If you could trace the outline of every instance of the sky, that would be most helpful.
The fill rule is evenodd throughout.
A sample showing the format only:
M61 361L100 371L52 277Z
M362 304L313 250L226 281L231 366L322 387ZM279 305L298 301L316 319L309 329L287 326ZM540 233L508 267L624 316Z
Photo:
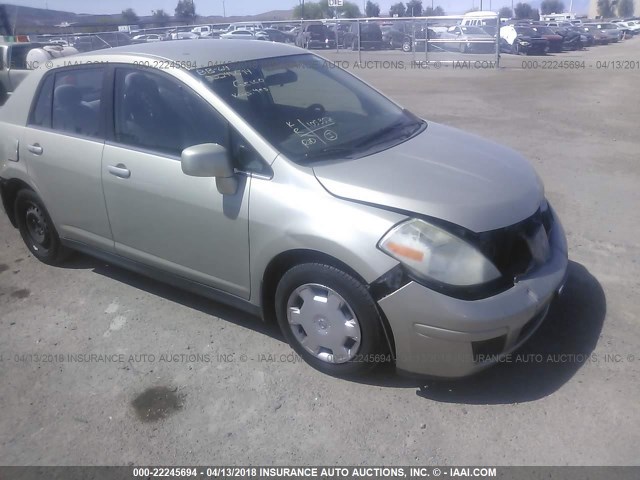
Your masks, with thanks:
M12 0L8 1L13 4L79 13L118 13L127 8L133 8L138 15L150 15L152 10L163 9L172 15L178 0ZM226 14L230 16L258 14L272 10L286 10L298 5L298 0L225 0ZM441 5L447 13L455 14L463 12L480 5L480 0L434 0L434 6ZM195 0L196 10L199 15L223 15L223 0ZM489 9L490 2L494 11L505 5L511 6L511 0L483 0L483 9ZM382 14L387 13L390 6L400 0L373 0L381 6ZM351 0L360 5L362 11L364 8L364 0ZM430 0L423 0L423 6L430 6Z

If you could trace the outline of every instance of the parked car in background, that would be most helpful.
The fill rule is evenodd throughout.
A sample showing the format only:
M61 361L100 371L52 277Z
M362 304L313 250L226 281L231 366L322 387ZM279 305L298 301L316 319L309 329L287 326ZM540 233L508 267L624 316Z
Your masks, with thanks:
M212 29L211 26L206 25L204 26L197 26L192 28L191 32L196 34L199 36L203 36L203 35L207 36L211 34Z
M258 22L238 22L234 23L231 23L227 29L227 32L231 32L237 30L259 31L264 29L263 23Z
M10 43L0 43L0 106L4 104L18 85L21 83L31 70L46 65L46 62L55 58L72 55L78 53L77 49L72 47L55 44L49 44L34 42L12 42Z
M341 48L345 48L344 38L346 33L350 30L350 22L348 23L327 23L327 27L329 28L330 34L333 38L337 40L337 45Z
M327 26L321 23L306 23L302 28L296 39L295 44L300 47L310 49L316 48L321 49L332 48L336 48L335 34L329 30Z
M381 26L382 33L382 37L383 47L391 49L395 49L402 48L406 38L406 34L401 31L394 26Z
M450 27L447 31L440 34L440 38L437 44L448 50L455 50L464 53L491 53L496 51L496 45L494 37L480 27L472 26L459 25Z
M267 33L260 31L238 30L234 30L220 35L220 39L230 39L253 40L269 40L269 37Z
M193 40L198 39L201 37L197 34L192 32L178 32L170 34L170 38L172 40Z
M295 38L291 35L287 33L277 29L267 28L257 33L263 33L267 35L269 40L271 41L283 43L295 43Z
M606 34L600 30L595 26L591 25L584 25L579 27L583 32L587 34L592 36L593 40L593 45L607 45L611 43L610 36Z
M106 32L102 33L79 35L75 36L72 42L72 46L80 52L85 52L128 45L132 43L131 38L128 34L121 32Z
M382 48L383 44L383 36L381 28L377 23L369 22L352 22L349 29L344 35L343 44L345 48L351 48L352 50L356 50L360 49L365 50L371 49L378 50Z
M589 39L585 36L570 27L561 26L559 27L545 27L550 29L554 32L562 37L562 50L580 50L589 44Z
M441 51L443 47L431 43L427 43L427 40L436 39L440 38L440 35L431 29L420 28L416 30L413 35L406 35L402 48L403 51L408 53L413 51L418 52L425 52L425 48L428 48L428 51Z
M607 36L609 43L616 43L622 39L622 32L615 24L611 23L588 23L583 25L590 28L590 31L596 30Z
M542 36L548 42L549 52L557 53L562 52L563 48L564 38L553 30L551 27L540 25L531 25L530 28Z
M137 35L132 38L132 43L137 43L156 42L161 41L163 40L163 36L159 34L140 34L142 35Z
M640 33L640 24L638 24L632 20L630 21L613 21L612 23L616 25L618 29L622 31L625 37L633 36Z
M539 328L565 284L568 269L567 242L559 217L545 198L544 186L531 164L517 152L474 135L417 117L341 68L327 68L325 59L289 45L270 42L183 41L135 45L81 56L77 65L67 66L58 59L51 68L34 71L0 111L0 192L6 214L34 258L50 265L62 265L70 250L82 251L114 266L133 270L247 311L265 320L275 319L292 348L311 366L333 376L360 375L387 361L402 371L420 375L460 377L481 371L523 345ZM150 58L198 67L160 70L143 66Z
M544 55L549 49L548 41L540 34L534 30L530 26L520 25L507 25L500 28L500 36L504 43L501 43L501 49L510 53L528 55Z

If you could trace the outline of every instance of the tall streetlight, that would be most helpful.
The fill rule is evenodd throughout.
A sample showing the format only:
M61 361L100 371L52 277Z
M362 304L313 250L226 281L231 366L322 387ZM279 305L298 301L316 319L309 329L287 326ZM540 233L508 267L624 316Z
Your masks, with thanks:
M225 0L222 0L223 12L223 17L226 18L226 9Z

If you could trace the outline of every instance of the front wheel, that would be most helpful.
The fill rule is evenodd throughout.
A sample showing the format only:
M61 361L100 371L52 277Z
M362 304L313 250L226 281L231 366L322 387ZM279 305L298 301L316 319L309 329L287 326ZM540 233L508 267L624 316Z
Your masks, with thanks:
M412 48L412 47L411 43L407 41L408 42L403 42L402 46L402 50L407 53L411 52Z
M380 317L375 303L364 285L352 276L334 267L325 264L311 263L295 266L284 274L277 287L275 302L277 319L283 334L293 349L313 367L329 375L346 376L363 374L387 359L383 353L382 343L383 334Z
M27 247L35 257L44 263L52 265L60 265L68 256L71 251L63 246L47 211L39 197L33 191L24 189L18 192L15 203L15 216L20 233Z

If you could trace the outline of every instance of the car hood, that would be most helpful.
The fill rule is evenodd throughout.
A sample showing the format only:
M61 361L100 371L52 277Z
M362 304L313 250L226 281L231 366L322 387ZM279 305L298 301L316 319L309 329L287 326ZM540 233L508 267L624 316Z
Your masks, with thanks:
M511 225L531 216L539 207L544 197L544 190L540 180L533 168L522 156L512 150L450 127L430 122L428 128L413 138L394 147L371 155L352 160L327 162L312 167L319 182L332 194L339 197L439 218L477 232L487 231Z

